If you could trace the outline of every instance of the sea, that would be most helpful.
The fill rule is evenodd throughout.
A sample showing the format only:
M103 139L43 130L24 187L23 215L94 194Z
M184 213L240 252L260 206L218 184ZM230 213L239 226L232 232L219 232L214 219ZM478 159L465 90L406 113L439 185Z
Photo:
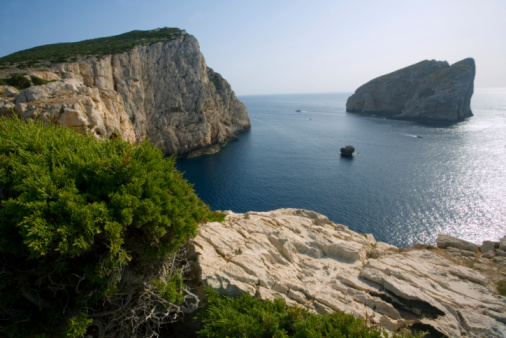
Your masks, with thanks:
M486 240L497 241L506 235L506 88L476 89L470 103L474 116L454 125L435 125L385 119L381 117L352 114L345 111L346 100L353 93L334 93L243 96L238 97L246 106L251 119L251 130L240 134L238 141L232 142L216 153L195 158L180 160L176 164L201 198L215 210L231 210L235 212L266 211L282 208L300 208L312 210L325 215L333 222L342 224L359 233L372 233L377 240L401 247L407 247L417 243L434 245L438 234L447 234L478 244ZM353 158L340 157L340 148L350 144L356 149Z

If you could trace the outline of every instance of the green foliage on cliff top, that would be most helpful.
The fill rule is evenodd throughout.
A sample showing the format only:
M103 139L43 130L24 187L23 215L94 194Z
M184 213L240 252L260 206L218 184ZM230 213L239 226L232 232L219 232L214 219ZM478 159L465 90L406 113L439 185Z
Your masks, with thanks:
M174 161L163 157L161 151L147 143L135 146L121 140L99 140L89 136L83 136L70 129L33 122L25 122L16 118L0 118L0 334L25 335L36 333L53 334L47 323L66 323L73 313L86 312L92 301L117 292L125 265L135 267L147 260L172 254L185 242L196 235L197 223L205 219L215 220L223 216L213 212L197 197L192 188L174 167ZM171 288L166 285L164 293L177 300Z
M20 90L25 89L31 86L31 81L22 74L20 73L13 73L11 74L10 74L9 78L5 78L1 79L0 77L0 84L3 84L12 86Z
M308 337L372 337L388 337L387 333L379 326L372 327L364 319L356 317L350 314L340 313L334 313L322 315L309 313L306 309L298 307L290 307L281 299L263 301L246 293L237 299L221 296L211 289L207 289L208 301L200 314L205 326L199 333L201 337ZM394 337L403 337L403 335L395 333ZM422 337L424 334L417 334L416 337ZM413 337L409 333L407 337Z
M122 53L131 49L137 45L144 45L162 41L170 41L184 32L177 28L166 28L168 27L145 31L136 30L116 36L93 39L70 43L60 43L40 46L14 53L4 57L0 58L0 66L4 66L17 64L19 68L35 66L37 62L48 61L55 63L70 61L74 59L78 56L95 55L99 56L104 55Z

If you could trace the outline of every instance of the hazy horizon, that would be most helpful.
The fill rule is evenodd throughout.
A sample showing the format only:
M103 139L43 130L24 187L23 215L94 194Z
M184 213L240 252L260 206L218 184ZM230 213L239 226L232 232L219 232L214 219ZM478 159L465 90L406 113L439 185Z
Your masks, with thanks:
M353 92L361 85L374 78L427 59L434 59L452 64L468 57L475 58L477 70L474 88L489 88L506 87L506 44L503 39L506 28L506 0L477 0L413 1L386 0L372 3L364 0L352 1L262 1L243 3L228 1L195 0L190 3L156 0L137 1L129 0L74 2L55 0L49 4L34 0L23 1L1 0L2 9L0 16L0 57L22 50L46 44L78 41L121 34L133 30L147 30L163 27L179 27L196 37L207 64L226 79L238 96L299 93Z

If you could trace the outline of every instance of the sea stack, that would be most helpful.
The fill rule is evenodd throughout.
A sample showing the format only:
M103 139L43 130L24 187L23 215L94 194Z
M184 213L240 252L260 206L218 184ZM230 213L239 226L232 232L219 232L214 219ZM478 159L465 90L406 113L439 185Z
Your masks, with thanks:
M450 66L447 61L426 60L374 79L359 87L352 96L348 98L346 105L347 112L384 116L391 119L412 120L427 122L435 122L452 123L461 121L473 115L470 107L470 103L474 88L475 68L474 58L467 58Z
M346 146L340 149L341 156L344 157L352 157L355 150L355 148L353 146L349 145Z

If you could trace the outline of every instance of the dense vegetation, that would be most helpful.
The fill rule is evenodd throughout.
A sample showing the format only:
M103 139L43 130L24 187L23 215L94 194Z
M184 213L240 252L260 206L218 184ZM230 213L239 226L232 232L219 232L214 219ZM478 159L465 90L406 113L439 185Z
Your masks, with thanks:
M7 78L0 78L0 85L9 85L14 87L20 90L25 89L33 85L41 85L46 84L51 81L43 79L33 75L29 79L24 75L20 73L13 73Z
M122 53L131 49L137 45L144 45L162 41L168 41L183 33L183 31L177 28L161 28L156 30L143 31L137 30L115 36L93 39L72 43L60 43L41 46L17 52L0 58L0 66L6 67L15 65L19 68L23 68L36 66L41 63L48 61L52 63L57 63L71 61L75 61L78 56L94 55L99 56L109 54Z
M323 315L311 314L305 309L298 307L289 307L283 300L277 299L273 301L262 301L247 294L235 299L233 298L220 296L209 288L208 293L208 302L200 314L206 326L198 333L203 337L267 337L311 337L315 338L320 337L388 337L387 333L380 327L371 327L364 319L356 317L350 314L340 313L334 313ZM424 334L417 334L418 338ZM397 333L397 337L403 336Z
M197 197L192 188L175 168L173 160L163 157L161 151L147 143L135 146L121 140L98 140L90 136L83 136L69 129L11 118L0 118L0 336L32 336L36 334L79 336L85 333L87 325L94 321L97 329L117 330L132 336L141 335L163 323L166 318L174 319L187 299L183 284L183 271L176 263L182 260L175 254L184 242L196 235L197 223L207 219L220 220L224 214L213 212ZM160 274L158 265L166 263L158 258L172 256L174 264L165 265L164 269L171 272L167 275ZM134 281L136 273L141 276L149 275L153 280Z

